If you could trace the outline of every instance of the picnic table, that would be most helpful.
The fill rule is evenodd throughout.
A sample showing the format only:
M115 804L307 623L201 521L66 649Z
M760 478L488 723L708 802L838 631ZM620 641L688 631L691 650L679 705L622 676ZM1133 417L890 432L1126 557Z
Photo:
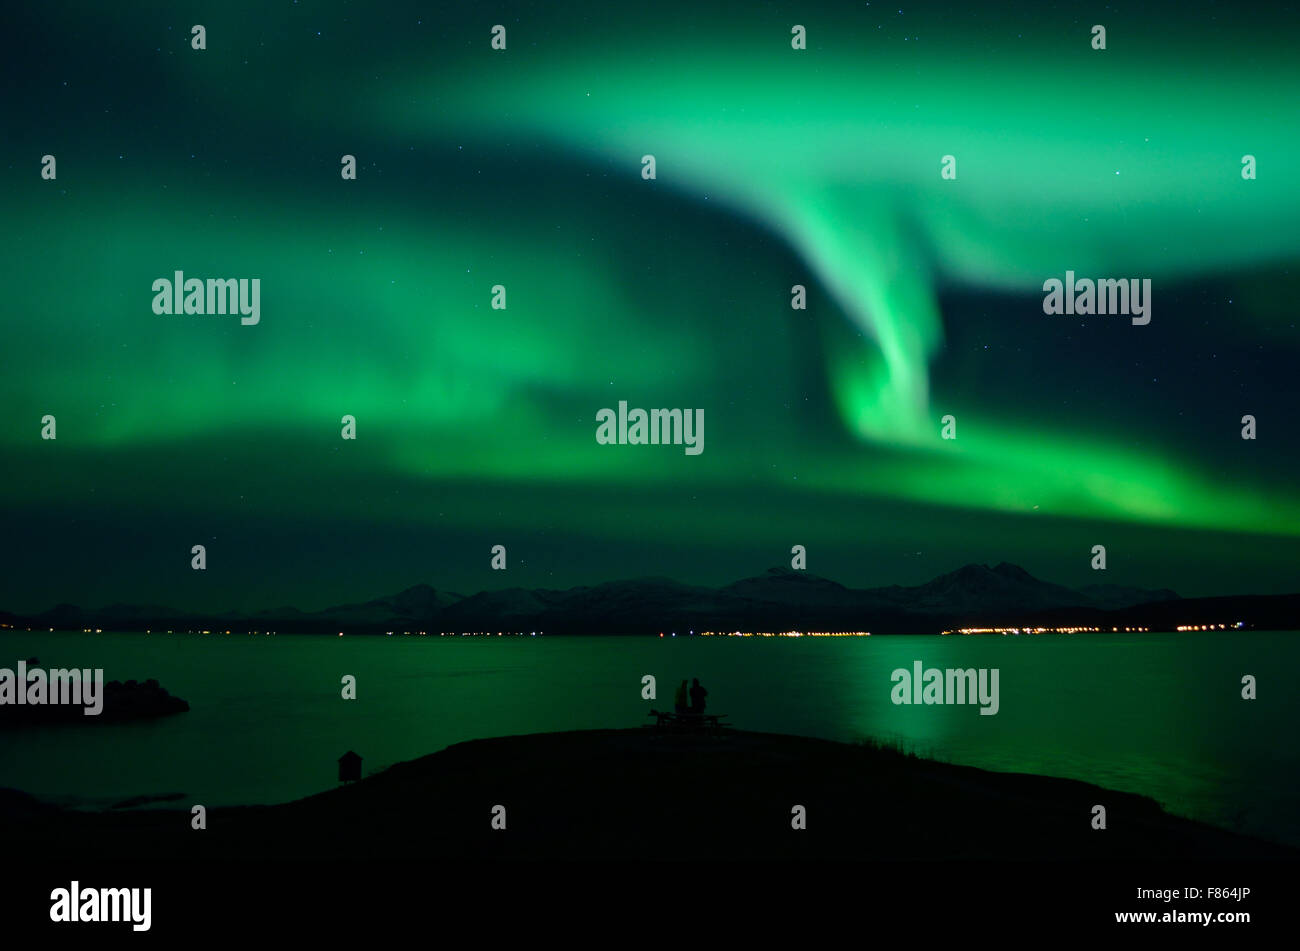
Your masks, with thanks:
M694 713L680 714L652 709L647 715L656 717L655 729L672 729L697 730L706 729L715 731L723 726L720 721L729 715L725 714Z

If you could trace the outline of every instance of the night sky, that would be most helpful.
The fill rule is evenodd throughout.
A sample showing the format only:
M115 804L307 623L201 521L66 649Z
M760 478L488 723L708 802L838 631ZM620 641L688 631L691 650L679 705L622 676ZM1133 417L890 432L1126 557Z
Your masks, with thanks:
M12 14L0 143L4 346L0 354L0 609L127 601L200 609L314 608L383 595L420 582L464 594L497 587L564 587L648 575L716 585L787 563L792 544L808 547L808 571L855 587L920 582L969 562L1015 562L1048 581L1170 587L1187 596L1300 590L1300 333L1300 79L1293 21L1260 9L1030 4L1020 11L863 4L549 4L222 3L30 7ZM1087 278L1150 278L1151 318L1044 315L1042 282L1070 271ZM179 269L188 277L261 279L261 318L154 314L152 282ZM704 451L596 443L597 411L629 406L704 409ZM489 570L494 544L508 547L508 571ZM193 544L207 546L208 570L190 570ZM1109 552L1105 575L1089 568L1094 544ZM807 50L791 49L791 25L807 26ZM342 155L357 156L357 180L340 178ZM807 310L790 308L793 284L807 286ZM1258 418L1258 439L1240 438L1244 414ZM957 440L939 438L944 415L957 417ZM1106 25L1107 49L1091 48L1092 24ZM207 27L207 49L190 48L194 23ZM491 49L493 25L507 27L507 50ZM57 417L57 440L41 439L43 415ZM340 438L343 415L356 416L357 440ZM44 154L57 157L57 179L40 177ZM1242 179L1244 154L1257 157L1258 179ZM956 156L956 180L939 176L945 154ZM641 178L644 154L656 156L656 180ZM506 310L490 306L495 284L507 287Z

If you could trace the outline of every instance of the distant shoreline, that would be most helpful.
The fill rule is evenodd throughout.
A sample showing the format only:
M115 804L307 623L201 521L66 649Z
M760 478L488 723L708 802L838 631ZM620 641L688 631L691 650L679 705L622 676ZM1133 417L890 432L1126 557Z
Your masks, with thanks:
M741 638L796 638L923 637L940 636L963 637L1020 636L1028 637L1127 634L1154 634L1216 633L1228 635L1255 632L1300 632L1300 625L1269 627L1242 623L1238 625L1193 625L1165 628L1106 628L1066 626L1060 629L996 628L977 630L945 630L868 632L863 631L806 632L794 631L690 632L665 633L637 631L573 631L393 632L356 629L345 632L314 630L257 631L227 630L144 630L126 627L95 630L11 628L0 629L0 636L24 634L73 634L217 637L252 637L275 636L333 638L343 636L379 639L386 637L429 639L563 637L612 637L712 639Z
M629 579L559 590L511 588L483 591L467 597L420 583L390 596L309 611L286 607L250 612L185 611L168 606L117 604L93 610L66 603L30 615L0 611L0 630L155 631L385 635L439 636L506 632L530 635L687 635L702 632L802 632L900 634L959 632L974 629L1031 629L1172 631L1202 627L1300 630L1300 593L1184 598L1174 591L1095 583L1077 589L1037 579L1019 566L1002 563L995 566L969 564L920 585L854 589L800 570L779 568L720 587L693 586L665 578Z

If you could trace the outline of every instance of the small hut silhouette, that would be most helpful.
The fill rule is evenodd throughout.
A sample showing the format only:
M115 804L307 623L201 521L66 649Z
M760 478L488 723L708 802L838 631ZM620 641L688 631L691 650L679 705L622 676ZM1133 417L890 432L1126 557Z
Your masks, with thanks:
M361 766L362 760L361 756L350 750L338 759L339 782L358 781L361 777Z

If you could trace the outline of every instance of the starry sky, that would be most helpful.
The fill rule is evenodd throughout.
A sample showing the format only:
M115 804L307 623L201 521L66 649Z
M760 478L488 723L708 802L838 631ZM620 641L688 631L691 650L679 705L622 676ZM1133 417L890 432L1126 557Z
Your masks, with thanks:
M6 42L0 271L6 291L0 374L0 516L7 548L0 609L128 601L199 609L317 607L390 593L420 581L464 594L500 587L562 587L649 575L717 585L788 563L792 544L807 546L809 571L855 587L920 582L969 562L1012 561L1051 581L1170 587L1187 596L1295 591L1300 540L1296 298L1300 295L1300 79L1283 14L1200 5L1016 6L733 3L632 8L604 3L383 4L300 2L88 9L56 3L20 12ZM597 444L596 412L619 404L703 409L705 450ZM1152 280L1151 321L1043 314L1044 280L1077 276ZM179 269L188 277L261 279L261 318L154 314L152 282ZM1094 544L1109 552L1105 576L1089 568ZM208 548L207 571L189 569L193 544ZM507 546L508 570L489 569L494 544ZM807 27L807 50L791 49L791 25ZM790 308L792 285L807 287L807 310ZM1242 415L1257 417L1258 439L1241 439ZM356 181L340 177L342 155L357 157ZM205 25L207 49L191 49L192 24ZM57 440L40 439L44 415L56 416ZM340 438L342 416L356 417L356 441ZM956 417L957 439L940 438L942 416ZM506 26L506 50L491 49L493 25ZM41 179L44 154L56 156L57 179ZM1244 154L1256 156L1257 179L1242 179ZM942 156L956 157L956 179L940 177ZM1090 44L1096 23L1107 27L1107 49Z

